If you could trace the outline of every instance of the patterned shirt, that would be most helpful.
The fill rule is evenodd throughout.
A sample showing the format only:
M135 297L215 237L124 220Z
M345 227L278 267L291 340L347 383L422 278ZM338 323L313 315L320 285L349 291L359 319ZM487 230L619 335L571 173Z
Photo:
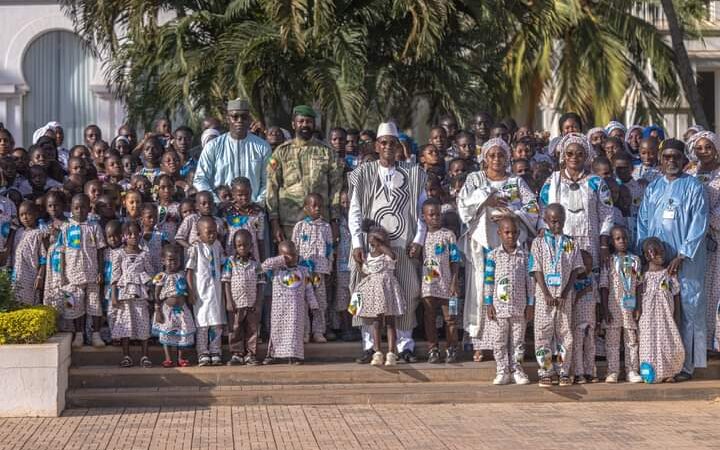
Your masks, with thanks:
M608 289L608 309L612 317L612 322L605 326L609 328L616 328L637 329L637 324L633 317L633 313L637 306L637 300L636 296L637 288L642 282L641 262L639 256L628 254L624 256L615 255L608 270L602 270L600 276L599 287Z
M222 283L230 283L230 287L232 300L236 308L254 307L257 296L257 291L258 277L260 273L260 267L257 262L250 259L246 261L242 261L239 257L234 256L227 259L223 267L223 273L221 279Z
M71 218L68 222L63 224L58 238L58 250L65 254L64 276L71 285L80 285L97 282L97 276L99 272L97 252L106 246L103 232L99 224L86 222L78 222Z
M226 253L230 256L235 255L234 237L238 230L244 229L250 232L253 240L253 256L256 261L260 261L259 241L264 240L265 216L264 212L260 211L256 213L248 214L243 214L234 207L229 207L224 216L228 230L226 244Z
M451 263L460 263L460 254L456 243L456 239L453 232L445 228L432 232L427 232L423 249L424 256L422 284L422 297L435 297L445 299L449 298L450 294L452 278Z
M506 251L502 244L488 254L485 261L485 274L484 281L486 295L484 301L486 305L494 305L497 318L523 317L526 305L534 305L534 295L535 289L533 280L528 274L528 254L525 250L517 248L511 253Z
M308 268L310 272L322 274L329 274L331 271L331 259L333 248L333 243L331 230L329 224L321 218L316 220L307 217L295 225L293 232L292 240L295 244L300 258L300 264Z
M183 271L174 273L161 272L154 276L152 281L155 286L161 286L159 297L159 300L163 301L169 298L183 296L188 296L188 285Z
M538 237L533 241L529 263L529 273L542 272L545 278L545 283L552 297L560 297L562 291L567 284L572 273L577 270L585 270L580 252L573 239L565 235L553 235L547 230L544 235ZM538 295L542 295L543 290L539 289Z
M197 213L192 213L183 220L176 233L175 238L177 240L184 240L191 246L199 241L197 226L198 221L202 217ZM221 219L213 216L213 218L217 224L218 238L221 242L225 232L225 228L224 221Z

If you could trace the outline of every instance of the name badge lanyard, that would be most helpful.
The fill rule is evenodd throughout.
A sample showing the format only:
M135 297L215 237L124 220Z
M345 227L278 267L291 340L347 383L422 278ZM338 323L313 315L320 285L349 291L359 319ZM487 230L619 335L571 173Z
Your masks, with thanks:
M625 271L625 263L626 257L615 256L615 261L616 269L620 276L623 286L623 299L625 304L626 299L634 298L634 294L631 292L632 284L632 277L627 275Z
M562 253L564 241L564 236L561 236L560 239L552 239L557 241L557 245L552 245L548 236L546 234L545 238L546 242L550 248L554 250L554 253L551 259L551 269L553 274L558 274L557 269Z

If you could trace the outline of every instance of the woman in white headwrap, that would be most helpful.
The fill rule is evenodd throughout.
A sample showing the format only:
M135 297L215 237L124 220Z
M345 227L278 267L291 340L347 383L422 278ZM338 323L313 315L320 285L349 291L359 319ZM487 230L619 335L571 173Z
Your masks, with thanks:
M470 174L458 196L458 212L462 221L467 227L467 231L460 240L467 262L466 290L463 320L464 328L472 338L476 361L481 360L482 350L492 349L492 337L487 326L486 311L483 305L484 287L485 256L492 249L500 244L496 223L502 216L513 215L520 219L521 227L520 241L524 243L528 237L535 234L539 209L535 195L522 178L511 175L508 170L511 155L509 146L501 138L493 138L483 144L480 157L482 170Z
M706 300L707 313L706 317L707 329L707 340L709 348L720 350L720 327L718 327L718 305L720 298L720 253L717 248L720 241L720 137L711 131L700 131L690 137L688 145L688 158L694 163L686 172L695 177L703 183L708 197L709 209L708 231L706 236L707 260L707 268L704 287Z
M589 252L593 258L593 265L596 269L609 258L609 234L613 224L613 208L611 194L605 181L589 172L587 163L594 158L595 153L584 134L572 133L563 137L558 147L560 169L552 174L545 183L540 192L540 202L541 210L553 203L559 203L565 208L566 220L563 232L574 239L580 248ZM544 223L541 216L539 228L544 228Z

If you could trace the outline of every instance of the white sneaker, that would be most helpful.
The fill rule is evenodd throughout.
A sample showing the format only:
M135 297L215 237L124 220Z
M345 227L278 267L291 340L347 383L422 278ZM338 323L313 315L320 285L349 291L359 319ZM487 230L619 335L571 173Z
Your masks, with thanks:
M84 346L84 342L83 335L81 332L76 332L74 338L72 342L72 347L75 348L81 348Z
M617 373L611 373L609 374L608 374L605 380L605 383L610 383L614 384L618 382L618 377Z
M313 334L313 341L317 343L326 343L328 342L324 335L320 333L317 333Z
M530 384L530 381L528 377L525 373L520 371L515 371L512 376L514 383L518 385L525 385Z
M372 359L370 363L373 366L379 366L383 365L383 361L384 357L383 353L378 351L374 353Z
M493 383L495 385L505 385L510 384L511 379L509 374L505 373L497 373L496 377L494 378Z
M103 341L99 332L93 332L91 336L91 343L93 347L98 348L102 348L106 346L105 342Z
M643 382L643 378L635 371L630 371L627 375L627 381L631 383L641 383Z
M397 364L398 357L395 353L391 352L388 352L386 356L385 366L393 366Z

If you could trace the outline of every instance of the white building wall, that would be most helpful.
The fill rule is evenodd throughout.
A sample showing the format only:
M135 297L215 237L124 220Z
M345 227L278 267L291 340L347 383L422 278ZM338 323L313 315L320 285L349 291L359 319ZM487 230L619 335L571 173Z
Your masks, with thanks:
M29 45L37 38L48 31L63 30L73 32L72 21L61 12L59 5L54 2L32 1L0 1L0 29L3 37L0 41L0 121L12 132L18 146L28 146L32 143L23 142L23 112L22 99L29 89L22 71L23 56ZM124 119L124 109L121 103L113 99L102 75L101 64L96 64L97 69L91 84L91 89L97 98L98 112L95 123L101 127L104 138L111 139ZM57 118L61 123L63 118Z

